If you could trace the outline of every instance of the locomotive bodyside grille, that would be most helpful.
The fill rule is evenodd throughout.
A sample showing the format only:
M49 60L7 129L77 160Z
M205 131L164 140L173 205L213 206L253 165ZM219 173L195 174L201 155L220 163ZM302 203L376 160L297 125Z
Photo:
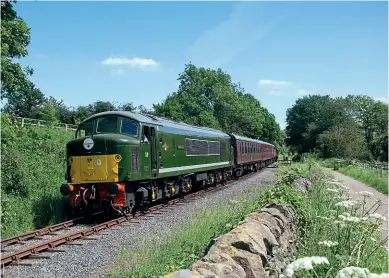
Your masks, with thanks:
M132 172L139 172L140 170L140 159L139 161L140 151L139 146L133 146L132 149L131 154L132 152L132 158L131 162Z
M221 161L225 161L226 159L226 145L223 141L223 143L221 143L220 148L220 157Z

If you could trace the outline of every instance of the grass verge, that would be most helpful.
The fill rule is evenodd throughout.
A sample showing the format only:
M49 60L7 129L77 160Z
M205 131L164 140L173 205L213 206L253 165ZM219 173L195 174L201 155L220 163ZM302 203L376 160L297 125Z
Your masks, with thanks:
M315 180L312 184L311 191L305 194L295 190L290 185L292 180L305 174L308 168L306 164L302 166L282 167L278 174L278 184L267 189L250 188L243 192L235 201L223 202L218 203L214 208L205 208L192 217L189 224L177 229L172 233L158 240L152 244L148 243L137 250L122 249L119 253L117 260L110 272L109 277L158 277L180 269L187 268L203 256L210 239L219 236L228 232L248 214L254 210L262 207L268 203L276 202L291 206L298 215L298 244L300 261L290 265L283 277L350 277L340 275L339 271L357 271L366 268L373 272L380 273L388 271L388 255L387 251L379 237L378 228L380 224L380 216L373 213L375 208L366 208L366 202L356 203L345 201L346 192L344 186L330 181L330 176L315 166L310 170L311 174L315 174ZM315 269L303 269L309 265L321 262L316 258L325 257L323 265L315 266ZM354 268L343 270L350 266L356 266ZM253 195L255 198L246 198Z
M388 176L386 175L381 175L376 171L367 169L363 169L355 166L346 166L344 167L340 167L337 171L343 174L351 177L364 183L385 194L388 194Z
M369 272L379 273L388 272L388 252L385 246L387 239L381 239L379 229L384 217L374 213L382 203L378 201L371 207L367 207L366 199L374 197L366 192L360 192L364 197L363 201L356 201L348 200L348 188L337 181L331 180L332 176L328 173L323 173L312 185L311 191L307 195L309 200L305 227L300 227L306 231L304 236L300 235L298 244L300 261L289 266L289 274L284 277L377 277L373 275L367 276ZM364 272L366 276L346 276L347 272L353 273ZM304 268L304 264L313 265L315 260L319 265L313 269ZM327 258L321 262L316 257Z
M328 159L319 163L324 167L331 168L343 174L353 178L368 185L377 190L385 194L388 194L388 174L385 172L380 172L376 170L370 169L364 169L360 167L352 165L341 165L337 164L335 159Z

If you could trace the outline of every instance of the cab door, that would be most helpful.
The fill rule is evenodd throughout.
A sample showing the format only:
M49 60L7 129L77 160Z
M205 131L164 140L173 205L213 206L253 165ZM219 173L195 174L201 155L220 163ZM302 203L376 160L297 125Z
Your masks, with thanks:
M141 140L140 145L140 151L141 171L141 179L149 179L151 176L151 145L149 140L150 136L150 127L145 125L142 128Z
M142 178L156 178L158 170L157 151L156 152L157 144L157 136L156 132L155 127L145 125L142 130L141 147L140 151L142 159Z

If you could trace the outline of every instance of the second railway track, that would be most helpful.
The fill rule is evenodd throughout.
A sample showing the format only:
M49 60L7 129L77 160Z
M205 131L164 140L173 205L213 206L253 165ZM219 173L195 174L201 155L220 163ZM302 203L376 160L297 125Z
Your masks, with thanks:
M170 200L165 204L159 204L151 207L145 212L138 212L124 216L99 224L89 227L85 225L76 224L82 220L82 218L71 220L48 227L4 240L1 243L2 254L1 259L1 267L9 265L32 265L24 261L24 259L46 259L49 257L41 255L42 252L66 252L55 248L62 245L83 245L74 241L79 240L97 239L89 236L97 234L101 231L121 224L125 222L130 222L143 216L149 215L159 210L169 206L191 200L198 196L224 188L226 186L218 183L216 186L194 192L185 196L184 199L178 198ZM256 174L260 173L263 169L259 171L247 174L239 179L229 181L226 185L236 181L241 181L249 178ZM13 247L18 244L23 246L16 250L7 250L8 247ZM62 234L57 235L58 231ZM46 236L52 238L44 238ZM29 245L25 248L24 245ZM101 212L95 214L100 214Z

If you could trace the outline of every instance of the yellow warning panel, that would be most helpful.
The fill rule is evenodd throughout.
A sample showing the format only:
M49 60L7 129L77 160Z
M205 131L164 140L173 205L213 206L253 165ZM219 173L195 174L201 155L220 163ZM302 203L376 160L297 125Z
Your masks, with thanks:
M79 156L74 156L69 158L71 182L74 183L103 182L115 182L119 181L118 173L118 169L119 163L121 159L120 155L116 154L110 155L101 155Z

